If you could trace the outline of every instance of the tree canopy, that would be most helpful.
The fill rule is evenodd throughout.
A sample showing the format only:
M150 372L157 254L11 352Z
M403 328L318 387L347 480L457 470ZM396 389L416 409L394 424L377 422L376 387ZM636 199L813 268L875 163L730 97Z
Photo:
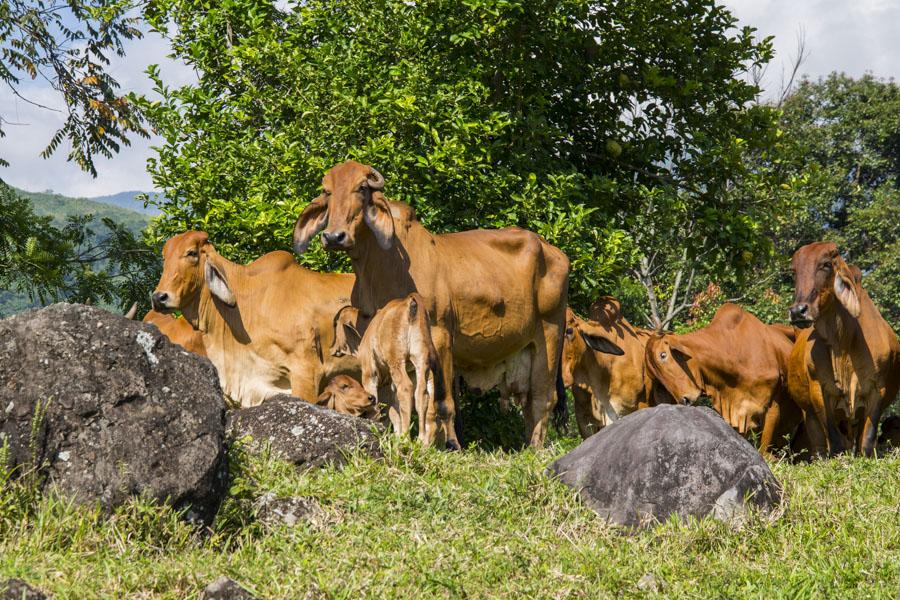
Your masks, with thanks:
M189 228L203 228L230 256L243 261L288 244L292 222L317 192L323 171L348 157L376 166L386 176L388 196L414 205L426 225L436 231L520 225L541 233L568 254L573 264L571 295L576 305L585 305L601 290L617 290L624 272L642 273L644 286L632 291L633 304L653 320L649 299L682 305L710 274L743 271L771 249L760 223L769 209L763 200L752 203L728 191L748 176L746 154L764 151L775 134L775 111L752 102L759 90L741 74L771 58L770 43L753 37L751 28L737 28L734 16L710 0L523 1L517 0L469 0L462 2L323 0L289 3L284 9L264 0L234 0L213 5L198 1L153 0L147 4L146 17L158 31L172 31L172 52L197 70L198 83L171 90L153 71L161 101L142 104L150 122L166 140L149 164L156 184L166 194L159 237ZM333 258L316 251L304 259L316 268L334 268Z

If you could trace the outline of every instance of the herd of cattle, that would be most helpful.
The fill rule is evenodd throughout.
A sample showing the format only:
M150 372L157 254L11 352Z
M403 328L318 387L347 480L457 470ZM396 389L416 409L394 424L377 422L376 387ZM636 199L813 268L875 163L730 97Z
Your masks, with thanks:
M287 251L272 252L243 267L220 256L204 232L190 231L173 237L165 244L163 274L152 296L153 310L143 318L186 349L207 356L217 369L223 391L234 402L247 407L286 392L342 412L374 419L387 418L398 435L408 435L415 411L420 442L459 449L454 420L457 377L474 390L500 389L502 407L516 401L523 410L527 443L543 446L551 413L565 407L565 387L573 391L578 428L584 438L630 412L662 402L695 403L703 397L741 434L758 438L761 453L790 444L817 457L849 450L871 455L876 445L879 421L900 388L900 342L862 287L860 271L844 262L834 244L821 242L801 247L792 258L797 292L789 315L794 326L766 324L734 304L723 304L708 327L686 334L659 333L635 327L622 316L617 300L603 296L591 306L588 320L567 309L569 263L565 254L534 233L517 228L433 235L419 223L411 206L383 198L384 179L374 168L351 161L334 166L323 178L322 194L301 213L294 230L294 251L302 254L317 234L327 250L346 252L355 274L319 273L302 268ZM897 422L883 426L885 436L900 437Z

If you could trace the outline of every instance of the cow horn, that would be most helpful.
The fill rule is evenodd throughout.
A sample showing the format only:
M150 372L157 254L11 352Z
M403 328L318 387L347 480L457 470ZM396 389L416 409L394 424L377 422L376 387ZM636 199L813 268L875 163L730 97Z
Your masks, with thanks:
M134 302L131 306L129 310L124 315L126 319L133 320L135 319L138 307L138 303Z
M384 178L376 169L372 168L368 176L367 176L369 188L376 191L380 191L384 189Z

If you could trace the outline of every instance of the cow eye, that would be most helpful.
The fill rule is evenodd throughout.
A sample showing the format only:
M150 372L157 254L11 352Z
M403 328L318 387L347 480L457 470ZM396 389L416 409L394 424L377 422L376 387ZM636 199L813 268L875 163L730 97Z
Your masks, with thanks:
M659 355L661 360L665 360L667 357L667 353L665 352L660 352L660 354Z
M191 257L196 257L198 256L198 252L196 250L192 249L187 251L186 256Z
M565 330L565 334L570 337L573 333L573 329L570 327Z

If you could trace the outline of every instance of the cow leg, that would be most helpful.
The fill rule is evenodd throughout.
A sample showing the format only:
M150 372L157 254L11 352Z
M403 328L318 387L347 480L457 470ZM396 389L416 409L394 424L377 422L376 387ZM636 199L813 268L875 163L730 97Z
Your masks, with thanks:
M869 405L875 408L866 411L865 419L860 434L857 444L858 450L867 457L873 456L877 441L877 433L881 415L881 408L878 403L882 398L875 398Z
M559 323L543 322L541 337L534 342L535 346L532 361L531 379L527 406L524 412L526 440L534 448L544 447L550 415L556 402L555 396L557 371L562 347L560 334L561 324L565 322L561 318Z
M305 373L299 376L292 371L290 379L291 389L291 394L308 402L314 403L320 392L319 387L321 376L317 373Z
M461 447L456 434L455 421L454 375L452 349L452 338L449 332L441 327L431 327L432 340L438 354L443 373L445 396L442 406L437 406L441 423L439 427L435 427L433 439L426 442L428 445L443 446L451 450L459 450Z
M594 418L592 406L592 398L590 392L575 385L571 387L574 399L574 406L576 421L581 437L586 439L598 431L601 427L600 423Z
M775 440L775 435L779 428L779 424L781 419L781 405L776 398L770 404L768 409L765 414L764 423L760 440L759 449L760 453L764 456L770 456L769 450Z
M400 437L407 439L411 425L412 408L414 400L414 385L404 365L391 369L391 374L395 389L395 404L397 408L398 416L398 427L395 428L395 433Z

